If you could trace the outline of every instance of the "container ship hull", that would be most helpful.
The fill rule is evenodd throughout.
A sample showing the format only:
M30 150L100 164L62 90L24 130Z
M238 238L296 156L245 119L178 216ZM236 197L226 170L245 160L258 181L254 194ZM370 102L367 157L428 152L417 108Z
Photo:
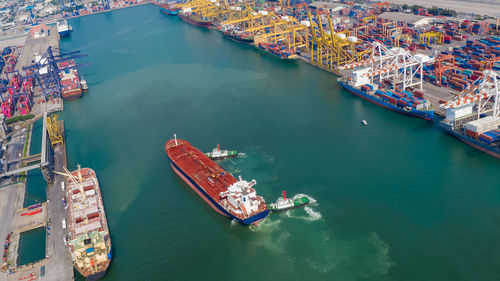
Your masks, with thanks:
M209 194L208 190L215 188L214 186L202 186L206 184L200 184L199 181L200 176L195 173L199 173L199 167L187 166L184 168L192 170L190 172L183 170L173 157L170 155L169 148L173 146L170 142L167 142L166 147L167 156L174 172L189 186L214 210L220 214L235 220L242 224L247 225L256 224L270 213L263 201L261 206L259 206L259 211L254 213L250 216L246 217L242 217L230 211L222 205L222 200L216 196L218 196L217 192L213 192ZM211 171L218 170L217 175L223 176L226 178L223 180L229 183L236 182L234 178L207 157L201 152L189 145L190 149L186 152L192 157L204 162L203 165L207 165L209 170ZM215 182L219 183L221 180L214 178ZM182 145L188 143L183 141L179 140ZM194 179L198 177L198 181ZM215 176L212 173L212 178Z
M74 267L88 281L95 281L101 279L105 274L111 262L112 254L111 240L99 185L95 172L89 168L79 168L78 170L71 172L71 176L67 175L66 193L66 197L68 204L68 227L71 232L71 240L67 242L70 248Z
M247 39L239 38L231 34L225 33L224 32L223 36L229 39L238 43L246 44L249 45L253 44L254 41L252 37L252 39Z
M475 138L466 135L454 130L448 125L441 122L439 124L441 128L442 128L448 133L463 142L479 150L499 159L500 159L500 146L495 146L489 145Z
M345 89L351 93L387 109L409 116L421 118L430 121L434 121L434 111L430 110L419 110L412 108L410 110L406 110L402 108L392 104L384 101L376 97L366 93L338 79L338 83Z
M211 21L204 21L200 19L198 19L198 17L184 15L184 14L179 13L178 15L183 21L191 24L197 26L201 27L210 28L212 24Z
M83 92L82 89L77 88L79 89L75 89L62 92L62 94L63 100L68 101L77 99L81 97Z
M260 48L258 46L256 47L258 51L264 54L277 59L285 61L295 61L299 58L298 57L297 55L292 55L288 57L281 57L268 51L264 49Z

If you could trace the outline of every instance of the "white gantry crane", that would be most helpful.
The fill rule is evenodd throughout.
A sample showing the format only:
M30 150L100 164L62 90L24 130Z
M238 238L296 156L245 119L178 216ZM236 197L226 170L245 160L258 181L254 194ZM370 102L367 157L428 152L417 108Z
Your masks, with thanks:
M441 108L448 110L464 110L472 112L472 108L477 104L477 117L480 118L480 115L490 113L494 117L500 117L500 75L496 72L492 70L484 70L482 77L479 78L465 90L448 102L441 105Z
M402 48L388 48L380 42L374 42L371 47L372 53L371 58L365 60L340 67L341 70L356 68L366 66L365 68L354 71L367 78L368 82L372 83L377 80L381 82L384 80L391 80L394 89L406 90L408 87L417 86L422 90L423 80L423 68L425 63L432 62L432 58L422 54L413 55L408 51Z

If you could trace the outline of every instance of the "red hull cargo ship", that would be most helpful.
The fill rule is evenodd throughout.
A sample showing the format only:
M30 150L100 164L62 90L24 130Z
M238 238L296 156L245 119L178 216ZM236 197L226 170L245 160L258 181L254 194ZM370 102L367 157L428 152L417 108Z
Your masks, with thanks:
M173 170L201 197L217 212L225 216L232 218L245 225L255 224L267 216L269 211L263 198L257 195L253 187L256 183L255 179L249 182L240 179L238 180L231 175L210 159L202 152L186 141L174 138L168 141L165 145L165 149Z

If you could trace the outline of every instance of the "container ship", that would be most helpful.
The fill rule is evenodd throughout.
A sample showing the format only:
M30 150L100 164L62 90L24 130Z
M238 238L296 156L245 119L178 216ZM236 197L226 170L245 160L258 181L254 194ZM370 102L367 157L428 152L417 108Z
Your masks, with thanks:
M58 33L59 33L60 37L64 37L69 36L72 29L72 27L68 24L66 20L59 20L56 25Z
M64 100L73 100L77 99L81 97L83 92L82 88L82 84L77 69L71 69L60 72L61 93ZM75 65L75 61L69 60L71 61L64 61L60 63L60 67L69 67ZM84 84L86 87L86 82Z
M200 15L194 14L188 11L184 12L179 12L178 15L183 21L197 26L202 27L210 28L212 24L212 21L208 19L201 17Z
M234 28L226 28L226 29L222 31L224 36L225 37L233 41L244 44L253 44L254 40L253 36L250 33L238 30Z
M265 42L261 42L256 45L257 49L258 50L273 57L283 60L294 60L298 59L298 57L292 49L289 49L285 47L278 43L278 44L269 43Z
M470 115L459 118L450 118L449 112L446 119L438 121L441 128L442 128L451 135L457 138L467 144L475 148L492 156L500 159L500 118L489 116L484 117L479 119L475 119L477 115L474 113Z
M176 6L177 3L172 1L172 2L163 3L159 3L158 5L160 9L161 12L165 14L174 16L177 15L179 10Z
M177 139L174 134L174 139L169 140L165 145L165 149L173 170L182 179L219 214L226 216L237 221L242 224L247 225L255 224L267 216L269 211L263 198L257 195L254 186L257 184L255 180L248 182L240 178L237 180L231 175L210 159L202 152L184 140Z
M336 80L344 88L348 91L360 97L378 105L393 111L406 115L425 119L429 121L434 121L434 111L431 107L431 103L424 99L423 93L419 91L415 91L414 93L407 91L400 91L379 89L380 85L376 83L357 85L356 79L350 80L345 77L341 77Z
M66 171L66 199L68 206L68 221L67 225L70 231L70 237L68 242L71 252L73 264L77 271L89 281L93 281L101 279L105 274L111 261L112 255L111 251L112 247L100 187L94 170L78 166L77 170L72 172ZM65 223L63 220L63 229Z

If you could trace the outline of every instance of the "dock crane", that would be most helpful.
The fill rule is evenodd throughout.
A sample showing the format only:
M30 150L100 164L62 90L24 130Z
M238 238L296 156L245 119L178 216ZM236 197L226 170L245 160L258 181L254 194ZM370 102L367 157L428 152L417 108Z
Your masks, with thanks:
M74 0L70 0L70 6L72 14L72 16L78 16L80 14L77 6Z
M102 4L103 10L108 10L110 9L110 5L108 0L102 0Z
M34 64L23 68L26 71L33 71L33 74L24 77L27 79L32 77L41 88L45 99L47 101L52 98L60 98L61 96L60 73L64 71L89 65L89 63L83 64L76 64L64 67L59 67L58 63L64 61L87 56L88 55L83 55L78 51L69 52L65 53L59 49L49 46L47 50L41 58L37 60Z
M470 87L463 91L452 99L452 100L441 105L441 108L448 110L452 108L457 109L457 108L470 107L474 104L477 104L477 118L481 118L481 114L491 113L493 117L500 117L500 74L491 70L484 70L483 75L470 85ZM493 106L488 106L488 102L493 102Z
M30 13L30 21L32 26L38 25L37 19L34 15L32 11L34 7L31 5L30 5L26 7L26 11L29 11Z

